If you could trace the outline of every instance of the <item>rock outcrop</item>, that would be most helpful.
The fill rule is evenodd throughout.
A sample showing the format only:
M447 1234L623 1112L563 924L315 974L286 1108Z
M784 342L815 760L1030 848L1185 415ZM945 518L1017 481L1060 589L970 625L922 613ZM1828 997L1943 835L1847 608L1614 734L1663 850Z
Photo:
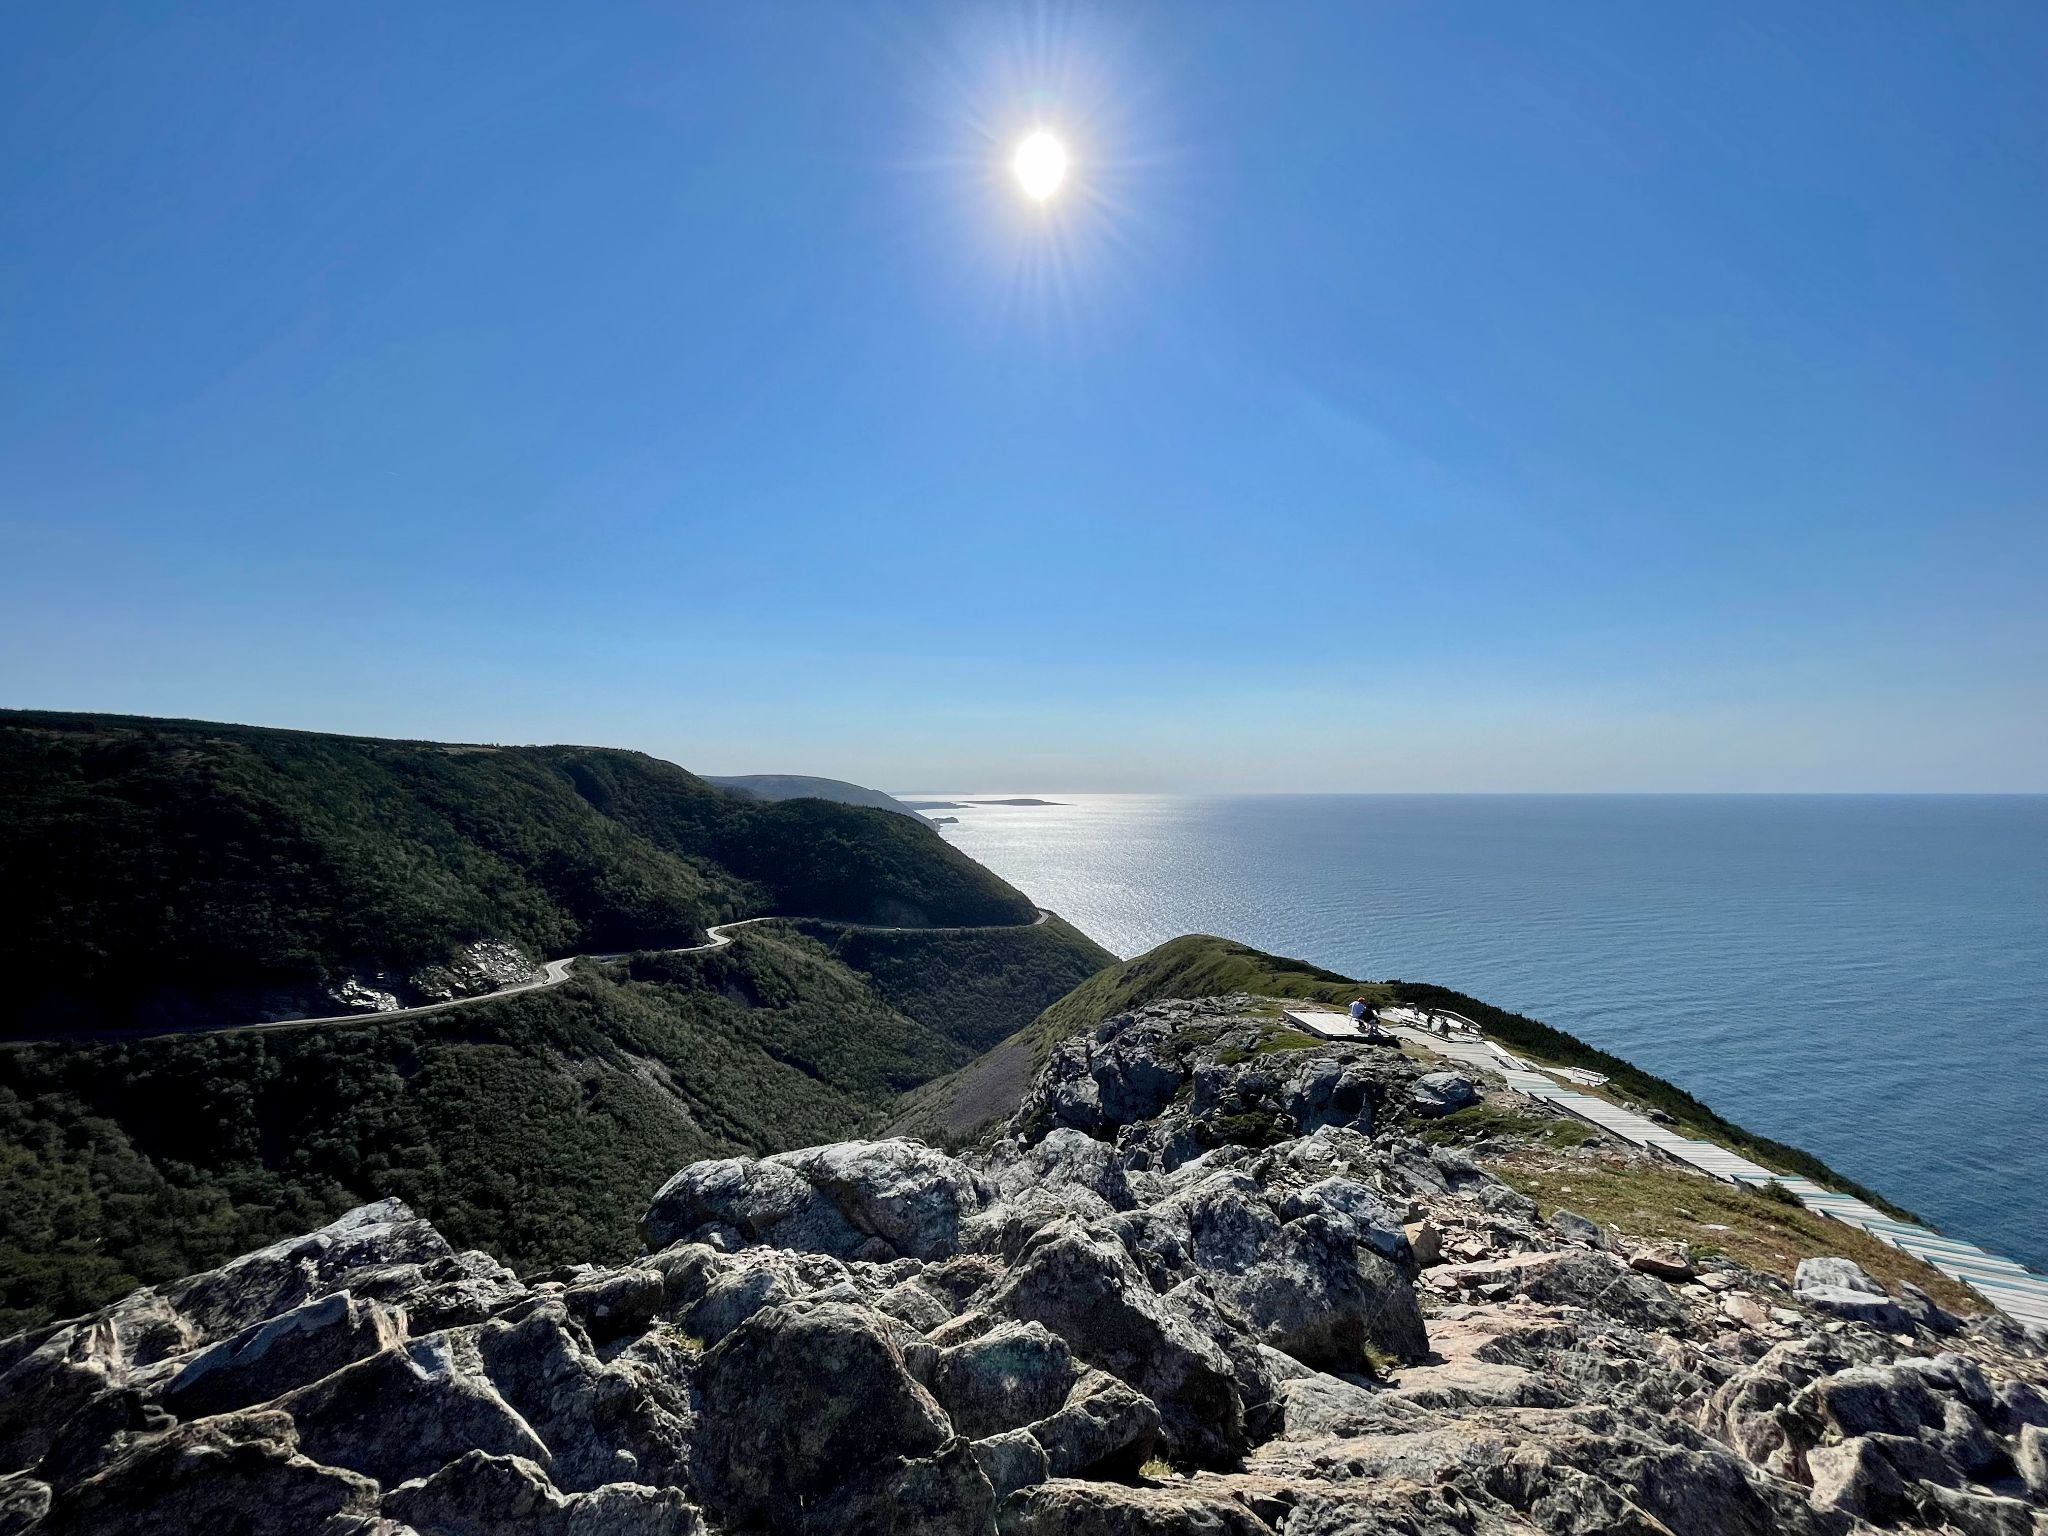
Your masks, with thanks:
M76 1320L0 1341L0 1536L229 1531L256 1536L695 1536L696 1532L1284 1536L1723 1532L1845 1536L1859 1528L2048 1533L2048 1341L1993 1316L1965 1320L1840 1258L1808 1260L1791 1282L1533 1203L1430 1129L1489 1089L1469 1076L1430 1072L1387 1044L1293 1046L1242 1001L1155 1004L1058 1047L1000 1139L973 1154L947 1155L914 1140L855 1142L683 1168L651 1200L640 1259L527 1282L481 1253L461 1253L395 1200Z

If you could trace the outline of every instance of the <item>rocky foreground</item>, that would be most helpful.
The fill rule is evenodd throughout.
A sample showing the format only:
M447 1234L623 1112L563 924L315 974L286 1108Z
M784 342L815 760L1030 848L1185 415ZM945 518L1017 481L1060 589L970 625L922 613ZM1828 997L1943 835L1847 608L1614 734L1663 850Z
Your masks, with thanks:
M914 1141L856 1142L685 1168L656 1195L645 1219L646 1258L524 1281L481 1252L461 1252L390 1200L202 1275L134 1294L97 1315L0 1341L0 1532L636 1536L718 1530L788 1533L1166 1533L1847 1532L1875 1526L2041 1535L2048 1526L2048 1342L1994 1316L1962 1322L1910 1288L1893 1295L1842 1259L1806 1265L1796 1283L1651 1247L1563 1212L1550 1218L1463 1153L1416 1139L1415 1130L1473 1100L1476 1085L1377 1045L1295 1048L1242 1001L1153 1005L1059 1048L994 1150L955 1159Z

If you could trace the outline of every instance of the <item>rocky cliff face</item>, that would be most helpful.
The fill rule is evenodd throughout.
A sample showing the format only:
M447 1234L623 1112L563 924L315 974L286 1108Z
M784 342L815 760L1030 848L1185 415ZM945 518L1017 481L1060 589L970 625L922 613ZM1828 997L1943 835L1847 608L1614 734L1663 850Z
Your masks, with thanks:
M1845 1532L1875 1526L2039 1535L2048 1529L2048 1343L1994 1317L1963 1322L1912 1291L1892 1295L1847 1261L1815 1265L1797 1283L1663 1251L1562 1212L1550 1219L1471 1159L1412 1134L1475 1092L1383 1045L1293 1048L1243 1002L1157 1004L1057 1049L996 1148L957 1158L910 1140L846 1144L686 1167L653 1197L641 1261L523 1281L483 1254L457 1252L396 1201L78 1320L0 1343L0 1535L127 1531L456 1536L496 1533L1168 1533Z

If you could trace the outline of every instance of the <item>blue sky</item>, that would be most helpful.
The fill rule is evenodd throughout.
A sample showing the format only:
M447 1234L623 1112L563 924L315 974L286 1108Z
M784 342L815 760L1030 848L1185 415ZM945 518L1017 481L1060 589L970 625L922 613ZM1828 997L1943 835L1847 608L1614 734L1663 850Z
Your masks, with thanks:
M706 771L808 771L894 786L1222 789L2048 789L2048 8L2015 5L565 6L78 5L9 7L0 33L0 701L448 738L635 745ZM1069 140L1073 181L1045 210L1028 208L1003 170L1009 146L1040 124Z

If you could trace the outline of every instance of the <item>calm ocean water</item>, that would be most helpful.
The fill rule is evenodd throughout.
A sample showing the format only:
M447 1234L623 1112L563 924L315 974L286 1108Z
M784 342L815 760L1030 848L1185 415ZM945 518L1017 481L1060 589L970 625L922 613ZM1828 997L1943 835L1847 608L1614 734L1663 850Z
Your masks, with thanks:
M2048 797L1849 797L1081 796L1045 793L1055 807L969 806L944 833L958 846L1125 957L1186 931L1210 931L1359 977L1432 980L1560 1026L1676 1082L1751 1129L1801 1145L1953 1233L2048 1270Z

